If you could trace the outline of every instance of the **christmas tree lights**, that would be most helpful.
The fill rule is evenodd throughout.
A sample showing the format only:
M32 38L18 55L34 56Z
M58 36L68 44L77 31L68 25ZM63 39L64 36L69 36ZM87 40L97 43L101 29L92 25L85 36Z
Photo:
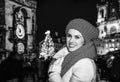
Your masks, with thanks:
M54 43L50 35L50 31L48 29L45 33L46 36L42 44L39 55L39 58L44 58L45 60L51 57L55 54L55 50Z

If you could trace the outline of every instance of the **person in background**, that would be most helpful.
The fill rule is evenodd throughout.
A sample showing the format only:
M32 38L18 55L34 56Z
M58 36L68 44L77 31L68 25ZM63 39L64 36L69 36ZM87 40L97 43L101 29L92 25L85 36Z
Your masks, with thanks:
M93 40L98 37L98 29L93 26L92 24L85 20L80 18L76 18L76 19L71 20L66 27L66 45L62 48L54 55L53 59L54 59L51 63L49 67L48 73L49 79L48 77L49 82L96 82L96 65L94 61L94 57L97 55Z

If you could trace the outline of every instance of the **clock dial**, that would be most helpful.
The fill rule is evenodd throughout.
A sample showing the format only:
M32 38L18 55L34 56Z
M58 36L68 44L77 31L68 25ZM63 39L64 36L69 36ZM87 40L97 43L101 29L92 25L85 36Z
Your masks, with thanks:
M20 39L24 38L25 34L25 30L23 26L20 24L18 24L16 28L16 34L19 39Z
M17 52L20 54L24 53L24 50L25 48L23 43L18 43L17 46L17 50L18 48Z

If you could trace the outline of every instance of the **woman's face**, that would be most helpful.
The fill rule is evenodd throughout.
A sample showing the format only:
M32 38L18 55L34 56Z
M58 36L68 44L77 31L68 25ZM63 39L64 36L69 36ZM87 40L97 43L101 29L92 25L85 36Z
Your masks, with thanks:
M66 39L67 47L70 52L73 51L74 51L81 47L84 43L84 39L81 33L78 31L74 29L69 29L67 35L66 34Z

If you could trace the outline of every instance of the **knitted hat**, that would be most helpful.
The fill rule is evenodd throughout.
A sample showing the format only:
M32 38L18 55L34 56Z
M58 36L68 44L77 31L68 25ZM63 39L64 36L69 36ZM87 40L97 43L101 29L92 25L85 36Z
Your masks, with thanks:
M66 34L67 34L69 29L74 29L79 31L82 35L85 41L87 42L93 39L98 37L98 29L96 28L91 24L87 21L83 19L79 19L81 18L77 19L74 19L69 22L66 28Z

